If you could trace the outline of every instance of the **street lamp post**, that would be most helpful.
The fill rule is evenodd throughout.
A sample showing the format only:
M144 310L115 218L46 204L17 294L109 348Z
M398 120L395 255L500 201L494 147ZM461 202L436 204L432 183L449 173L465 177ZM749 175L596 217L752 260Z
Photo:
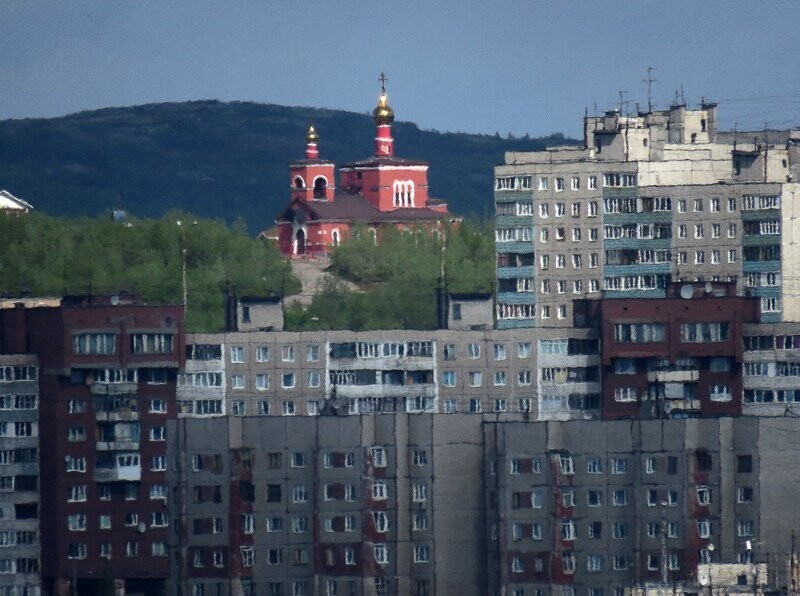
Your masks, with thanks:
M181 254L182 276L182 305L186 308L188 300L187 269L187 260L188 248L186 227L183 224L181 220L177 220L176 223L181 232ZM191 225L197 225L196 219Z

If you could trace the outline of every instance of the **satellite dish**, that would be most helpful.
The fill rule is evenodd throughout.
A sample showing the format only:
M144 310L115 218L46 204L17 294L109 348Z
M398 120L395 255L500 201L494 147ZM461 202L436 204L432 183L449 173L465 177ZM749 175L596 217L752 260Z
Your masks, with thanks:
M707 548L708 550L713 552L715 549L715 547L713 543L709 543L707 546Z
M752 542L749 540L747 540L746 543L746 550L750 551L751 549L752 551Z
M664 412L668 414L672 411L673 407L673 404L670 402L666 402L664 405Z
M119 296L115 294L116 295L112 295L110 299L110 302L112 306L117 306L119 303Z
M140 522L137 527L138 532L141 534L143 534L144 533L146 529L146 525L144 522Z
M707 293L711 293L713 289L711 282L707 282L705 285L705 292Z
M680 290L680 294L681 298L686 299L691 299L693 296L693 288L691 284L684 284Z
M706 586L708 583L708 577L703 574L704 575L700 575L698 579L699 582L702 586Z

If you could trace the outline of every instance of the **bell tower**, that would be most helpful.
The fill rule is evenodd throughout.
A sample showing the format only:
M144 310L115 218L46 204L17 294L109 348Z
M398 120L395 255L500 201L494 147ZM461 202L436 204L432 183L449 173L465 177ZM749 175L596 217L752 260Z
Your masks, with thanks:
M391 136L391 125L394 119L394 115L393 111L389 106L385 86L385 82L388 80L382 72L379 78L381 85L381 93L378 105L373 111L373 117L377 127L375 140L376 156L381 157L389 157L393 156L393 140Z
M308 201L333 201L335 192L334 166L333 162L319 159L318 143L319 137L313 126L310 126L306 135L306 142L305 159L290 163L290 179L292 199L298 198Z

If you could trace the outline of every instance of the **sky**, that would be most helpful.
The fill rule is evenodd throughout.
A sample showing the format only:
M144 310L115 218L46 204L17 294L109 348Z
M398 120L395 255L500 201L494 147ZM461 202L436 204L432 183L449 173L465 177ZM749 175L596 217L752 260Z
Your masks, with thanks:
M0 119L58 116L83 110L157 102L207 99L236 100L338 109L366 113L374 107L379 91L378 74L386 72L389 102L399 120L416 122L422 129L538 136L558 132L580 138L584 109L592 113L620 107L631 112L648 104L648 67L652 67L653 108L667 108L679 91L690 108L704 99L718 102L720 129L800 128L800 45L795 34L800 17L800 0L424 0L275 0L71 1L0 0Z

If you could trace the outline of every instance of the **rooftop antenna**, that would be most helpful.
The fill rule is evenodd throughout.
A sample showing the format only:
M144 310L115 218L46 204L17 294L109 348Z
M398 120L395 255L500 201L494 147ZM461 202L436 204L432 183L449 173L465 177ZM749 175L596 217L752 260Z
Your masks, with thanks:
M647 104L648 108L648 113L652 112L652 83L657 82L657 79L652 78L653 68L654 67L648 66L647 71L647 79L643 80L643 82L647 82L648 86Z
M680 88L680 93L681 103L684 107L686 105L683 85L681 85Z
M620 97L619 106L619 114L622 115L623 105L626 105L627 103L624 99L624 94L628 92L624 90L619 90L619 99Z

